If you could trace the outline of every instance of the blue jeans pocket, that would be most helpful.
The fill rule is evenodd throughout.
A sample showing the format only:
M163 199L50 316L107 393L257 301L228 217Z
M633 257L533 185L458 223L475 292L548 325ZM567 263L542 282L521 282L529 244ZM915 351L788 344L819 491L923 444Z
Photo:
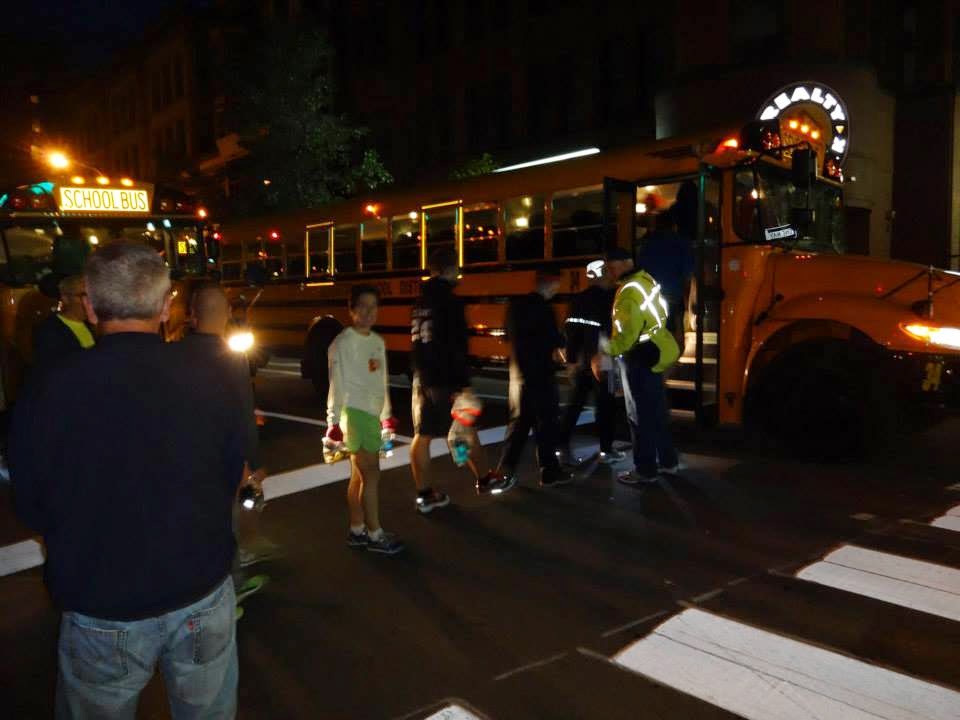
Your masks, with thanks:
M232 592L227 592L225 588L219 593L211 607L192 613L185 622L190 639L191 659L194 664L203 665L216 660L229 648L235 632L235 601ZM178 652L178 660L183 661L188 659ZM185 644L181 649L187 649Z
M103 684L113 682L128 675L128 660L126 652L127 631L122 630L101 628L81 623L72 618L66 623L68 636L66 644L68 651L73 675L82 681L91 684Z

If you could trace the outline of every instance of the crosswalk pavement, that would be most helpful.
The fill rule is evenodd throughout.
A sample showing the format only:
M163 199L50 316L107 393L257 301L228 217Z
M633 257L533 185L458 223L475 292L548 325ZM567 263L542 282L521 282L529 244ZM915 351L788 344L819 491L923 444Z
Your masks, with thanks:
M410 720L430 718L691 718L746 718L750 720L960 720L960 525L959 505L927 523L891 523L863 533L856 541L828 549L821 557L742 580L639 622L632 641L613 649L599 642L599 652L583 646L517 673L468 697L475 707L454 701L408 716Z

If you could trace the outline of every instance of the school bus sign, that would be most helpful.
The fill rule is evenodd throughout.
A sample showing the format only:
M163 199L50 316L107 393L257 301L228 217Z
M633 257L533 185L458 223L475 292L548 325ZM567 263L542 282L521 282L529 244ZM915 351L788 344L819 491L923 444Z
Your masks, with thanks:
M149 195L147 189L133 188L95 188L59 187L59 208L61 212L106 213L124 213L147 214L150 209Z

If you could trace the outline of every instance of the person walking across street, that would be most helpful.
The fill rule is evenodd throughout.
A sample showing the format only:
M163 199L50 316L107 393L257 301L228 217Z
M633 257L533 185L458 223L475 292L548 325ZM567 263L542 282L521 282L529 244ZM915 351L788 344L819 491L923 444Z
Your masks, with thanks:
M71 354L94 347L95 342L94 335L88 325L83 303L86 296L85 282L82 275L71 275L59 281L59 305L58 312L52 314L35 328L33 334L33 363L35 368L43 370L52 366Z
M563 338L558 329L551 300L559 289L561 278L556 270L545 269L536 272L537 290L527 295L514 298L507 309L507 337L511 345L509 397L511 419L507 431L503 451L498 470L515 483L517 467L529 433L533 429L537 445L537 458L540 470L540 483L543 487L565 484L571 480L570 475L561 469L557 455L559 403L557 384L554 369L554 360L563 345Z
M259 437L255 414L255 404L247 356L230 350L225 340L231 309L224 290L219 284L210 283L198 286L191 296L189 317L191 330L181 341L184 348L194 354L194 363L220 366L222 379L242 401L247 435L247 453L243 485L251 486L261 493L266 471L259 459ZM238 606L237 617L243 616L241 604L246 598L262 589L269 580L268 576L260 574L246 577L243 569L279 555L279 548L260 534L256 526L259 513L242 513L239 502L234 502L232 508L234 531L237 537L238 548L234 564L233 575ZM241 543L241 537L256 537L256 542Z
M173 719L236 716L238 676L234 590L230 570L236 547L231 527L231 509L249 452L244 402L222 379L219 366L194 364L194 355L178 343L163 344L158 330L169 314L172 295L168 268L158 254L146 245L118 241L93 252L84 268L88 295L84 302L88 319L101 329L98 345L28 384L15 410L10 439L10 464L16 512L25 523L43 535L46 547L45 580L55 605L61 610L55 715L59 718L135 718L138 696L160 665Z
M626 409L633 445L634 470L619 474L618 481L628 484L655 482L660 474L676 474L680 469L678 457L671 440L668 425L668 412L662 373L676 362L679 356L679 347L666 324L667 304L656 281L643 270L633 272L633 260L625 250L617 248L608 253L607 266L622 279L615 298L612 319L612 335L604 352L618 359L623 379ZM599 376L600 354L593 359L594 372Z
M564 325L566 362L571 383L571 394L561 425L558 455L562 463L577 467L584 462L584 458L577 458L571 450L571 440L588 395L593 393L596 409L596 423L600 441L599 462L611 464L623 459L625 454L613 448L614 430L614 396L611 389L613 367L604 368L599 379L594 377L590 361L597 354L601 338L609 339L611 332L611 314L616 291L614 279L602 260L597 260L588 264L586 274L590 285L573 299Z
M421 294L413 309L411 319L412 361L414 373L412 388L412 413L415 433L411 445L411 469L417 490L416 507L422 514L450 504L448 495L433 488L430 478L430 443L433 438L446 438L452 423L451 415L455 396L469 388L467 361L467 346L468 334L463 303L454 293L459 273L456 254L451 250L442 248L435 251L429 259L430 278L422 285ZM473 429L467 428L473 437L468 465L476 480L477 493L483 494L506 491L511 486L507 479L488 469L485 454Z
M336 443L343 443L351 459L351 475L347 490L347 500L349 516L348 546L388 555L400 553L405 547L398 538L381 527L378 489L380 477L379 456L383 434L395 432L397 424L391 409L385 344L382 338L371 330L377 319L379 294L374 286L356 285L351 290L349 309L353 325L345 329L335 338L328 351L330 384L328 393L327 438Z

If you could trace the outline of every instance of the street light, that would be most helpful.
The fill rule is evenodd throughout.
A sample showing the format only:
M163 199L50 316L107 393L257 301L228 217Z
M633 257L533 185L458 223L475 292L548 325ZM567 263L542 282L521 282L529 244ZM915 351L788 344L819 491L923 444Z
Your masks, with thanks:
M53 168L57 170L64 170L70 167L71 163L70 159L66 154L61 151L51 151L47 153L46 158L47 163Z

